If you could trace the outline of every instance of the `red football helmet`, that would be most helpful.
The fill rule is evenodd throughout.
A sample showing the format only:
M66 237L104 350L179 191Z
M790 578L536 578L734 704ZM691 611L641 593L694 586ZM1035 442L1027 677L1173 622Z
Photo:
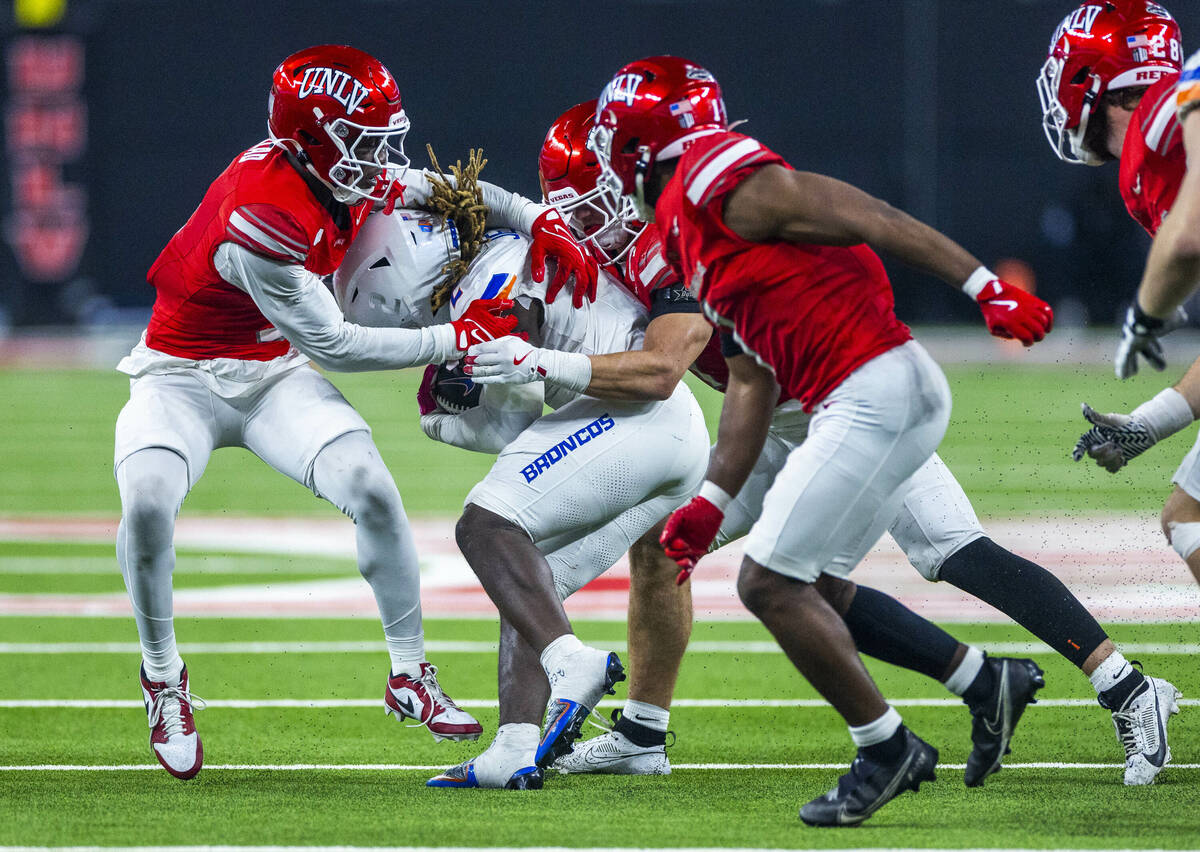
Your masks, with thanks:
M305 49L286 58L275 70L269 100L268 132L274 142L289 147L330 190L339 201L353 204L365 199L384 200L391 185L409 164L403 150L403 139L409 127L395 79L380 61L360 50L344 45L323 45ZM398 159L390 160L389 151Z
M637 219L630 200L620 196L599 181L601 169L594 152L588 149L587 141L594 123L597 100L592 100L572 107L556 119L549 129L539 155L539 177L545 201L557 208L567 221L579 242L588 246L602 264L618 263L627 255L644 226Z
M598 101L594 128L589 139L589 147L596 152L602 171L602 182L610 183L618 194L631 197L638 215L644 221L653 221L653 209L645 202L643 182L656 161L679 156L695 138L727 128L727 118L720 87L713 75L702 67L685 59L668 56L658 56L626 64L604 89Z
M1178 73L1183 59L1179 26L1161 4L1144 0L1112 0L1108 2L1087 2L1069 14L1059 25L1050 44L1049 54L1037 81L1045 131L1052 148L1062 160L1097 166L1106 160L1101 155L1084 147L1084 138L1090 117L1105 91L1152 84L1165 75Z

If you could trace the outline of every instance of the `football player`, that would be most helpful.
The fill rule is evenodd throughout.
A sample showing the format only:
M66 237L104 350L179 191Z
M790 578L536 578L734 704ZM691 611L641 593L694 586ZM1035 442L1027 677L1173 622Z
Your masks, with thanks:
M1125 0L1107 8L1088 3L1068 16L1056 31L1039 83L1049 137L1061 159L1095 165L1118 160L1120 190L1130 213L1154 238L1141 287L1127 313L1116 361L1117 377L1124 378L1137 372L1139 355L1160 371L1166 366L1158 337L1183 323L1182 304L1200 279L1200 172L1187 169L1187 152L1200 150L1200 122L1192 116L1199 99L1200 53L1191 59L1181 79L1181 38L1178 26L1161 4ZM1083 412L1093 426L1075 446L1076 461L1086 453L1112 473L1163 439L1189 426L1200 411L1200 365L1197 361L1177 383L1129 413L1098 414L1086 405ZM1200 582L1200 450L1193 446L1172 479L1175 489L1161 511L1163 533ZM1080 102L1080 84L1067 77L1072 74L1085 78L1095 93L1086 105Z
M718 436L700 494L670 516L661 541L687 575L714 541L724 515L759 460L781 391L812 415L805 439L789 456L763 499L762 513L749 532L738 587L743 602L770 629L796 667L845 719L859 751L849 773L830 792L803 805L800 818L810 825L858 825L896 795L932 778L938 752L906 728L894 708L888 706L860 660L845 623L816 587L822 573L844 578L896 515L904 494L899 487L931 457L949 422L949 389L939 369L894 315L891 289L882 265L868 245L884 249L955 284L980 301L992 329L1031 344L1050 330L1051 312L1045 303L1000 281L967 252L939 233L839 181L793 170L753 138L730 132L716 78L696 64L673 57L652 57L622 67L600 96L591 142L608 180L633 202L641 220L657 222L668 260L722 332L729 376Z
M427 175L405 171L402 141L409 125L395 80L379 60L348 46L319 46L291 55L275 69L268 106L268 139L239 154L211 186L193 215L171 239L147 274L156 294L151 320L141 341L117 368L131 377L130 396L116 423L114 468L123 507L116 550L134 611L143 653L141 679L154 753L171 775L190 779L202 766L203 749L195 728L188 674L176 647L172 613L173 534L176 514L216 448L240 445L333 504L355 521L358 565L376 595L391 665L385 696L387 710L425 724L436 739L476 739L482 727L444 694L424 653L419 600L418 559L399 494L361 417L308 362L333 370L388 369L455 359L472 342L508 333L516 319L496 315L508 302L477 303L453 322L419 330L369 329L346 322L320 277L334 271L362 222L375 204L423 203L431 188ZM577 297L591 289L595 264L573 240L557 212L494 187L483 188L496 222L532 232L540 263L548 251L560 260L552 290L575 272Z
M556 204L581 241L596 251L599 262L624 273L624 282L651 312L643 349L631 353L590 356L589 396L616 398L662 395L689 369L716 390L725 391L728 371L720 354L719 337L700 312L699 302L677 280L662 254L661 238L654 223L640 229L620 217L630 215L598 185L599 165L584 145L594 121L595 100L568 109L550 128L538 162L545 197ZM1008 614L1084 671L1097 689L1102 706L1114 707L1142 687L1144 675L1130 667L1101 627L1071 592L1047 570L1002 548L988 538L957 480L936 454L906 483L903 503L888 531L927 580L945 580ZM816 585L843 618L860 651L937 678L966 700L974 718L972 750L963 779L975 787L1000 766L1016 721L1038 682L1031 661L985 658L881 592L823 573ZM664 746L672 693L691 626L689 585L672 582L678 566L650 538L657 526L630 550L629 697L612 731L582 743L555 764L560 771L653 774L670 772ZM766 445L749 480L728 509L713 547L741 538L761 511L763 496L791 450L804 438L809 418L793 400L782 400L775 410ZM530 345L513 337L473 346L475 380L480 384L516 379L507 363ZM985 720L998 718L1004 723L994 727ZM481 352L506 354L492 360ZM1152 767L1155 753L1143 756Z
M422 427L430 437L466 449L499 454L489 474L470 491L456 529L457 543L501 614L499 681L500 725L494 741L482 754L429 780L430 787L540 788L545 767L570 749L586 716L624 674L618 655L583 645L573 633L560 601L612 566L646 530L694 494L704 475L708 438L701 410L687 387L680 383L660 399L645 401L600 400L583 395L588 355L627 351L640 346L646 323L645 309L616 280L602 272L595 301L578 309L546 300L545 287L531 280L529 239L510 231L489 231L478 244L462 236L475 228L459 226L457 242L429 235L408 211L370 217L334 281L348 316L369 324L397 322L393 304L404 303L409 322L430 323L445 310L452 318L473 310L470 304L498 296L516 301L517 327L539 346L539 357L518 364L534 382L483 388L477 405L455 414L437 408L437 372L429 368L422 391ZM444 274L465 261L465 271L457 282ZM535 379L552 370L560 380L549 386ZM544 403L555 411L542 417ZM432 255L423 248L433 240Z

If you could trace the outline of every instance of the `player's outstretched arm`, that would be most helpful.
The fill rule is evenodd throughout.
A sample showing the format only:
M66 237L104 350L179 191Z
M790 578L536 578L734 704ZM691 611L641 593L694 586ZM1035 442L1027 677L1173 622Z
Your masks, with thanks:
M723 222L744 240L761 241L780 239L800 243L844 246L864 243L876 250L886 252L961 289L978 302L992 335L1018 339L1027 346L1042 339L1052 326L1052 311L1047 303L999 279L958 243L928 225L845 182L813 173L795 171L774 163L757 170L731 191L724 205Z
M501 303L473 303L473 309L455 322L420 329L370 328L347 322L332 295L319 278L300 265L272 260L234 243L223 242L214 254L214 263L222 278L250 295L256 305L289 342L323 368L338 371L356 371L396 369L457 359L471 344L509 333L516 324L516 318L495 315Z
M759 364L749 355L741 354L727 358L730 373L719 424L717 442L712 451L706 477L697 496L670 515L660 539L665 552L682 568L676 582L681 584L689 577L699 558L705 554L718 533L725 509L744 484L762 451L780 390L772 372Z
M1082 407L1084 416L1093 426L1079 438L1072 454L1075 461L1079 461L1086 455L1096 461L1098 465L1113 473L1158 442L1184 429L1200 416L1200 359L1197 359L1175 386L1164 390L1129 413L1098 413L1085 403Z
M536 348L522 341L506 338L474 346L469 350L466 370L478 384L510 384L543 381L598 398L625 401L665 400L670 396L690 365L704 349L712 333L712 328L700 313L670 313L655 318L647 326L642 350L591 356Z

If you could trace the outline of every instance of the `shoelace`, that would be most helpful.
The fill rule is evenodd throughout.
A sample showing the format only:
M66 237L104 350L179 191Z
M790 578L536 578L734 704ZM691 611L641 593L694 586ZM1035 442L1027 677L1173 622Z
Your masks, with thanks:
M1112 714L1116 728L1118 738L1124 748L1127 758L1133 757L1141 751L1138 741L1136 726L1136 714L1132 712L1118 712Z
M455 703L445 694L436 678L437 672L437 667L429 663L419 678L411 679L423 686L428 694L433 704L440 703L448 707L459 709ZM406 725L406 727L427 727L435 714L431 711L429 718L417 721L413 724Z
M202 698L180 688L181 687L165 687L154 696L149 712L149 725L152 729L162 720L164 733L169 737L184 733L184 723L182 715L182 704L186 702L193 711L205 709L206 703Z

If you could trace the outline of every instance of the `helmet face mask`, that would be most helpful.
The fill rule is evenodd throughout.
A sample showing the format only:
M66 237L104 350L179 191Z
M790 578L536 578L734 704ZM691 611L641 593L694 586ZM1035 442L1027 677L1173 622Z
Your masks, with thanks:
M647 197L647 184L656 162L680 156L692 142L702 136L727 129L728 123L719 85L711 73L697 64L673 56L657 56L627 64L617 73L605 88L598 101L594 128L588 143L601 165L603 181L622 196L630 199L640 219L653 221L653 205Z
M625 258L643 229L643 223L637 220L632 204L613 189L611 182L605 179L604 167L591 148L589 138L593 129L596 101L590 101L575 106L563 113L550 127L539 156L539 173L544 199L561 213L579 242L587 246L600 263L617 264Z
M353 204L366 200L379 201L386 198L393 183L402 176L409 162L403 151L403 139L409 128L396 82L384 65L369 54L344 45L326 45L305 49L286 58L274 72L268 107L268 132L271 140L300 157L310 172L329 188L336 200Z
M1056 156L1068 162L1098 165L1113 159L1108 151L1091 150L1086 143L1089 123L1104 106L1103 96L1118 89L1149 86L1163 77L1179 73L1183 59L1179 28L1163 5L1149 0L1114 0L1085 3L1066 16L1057 28L1036 83L1043 114L1043 129Z

